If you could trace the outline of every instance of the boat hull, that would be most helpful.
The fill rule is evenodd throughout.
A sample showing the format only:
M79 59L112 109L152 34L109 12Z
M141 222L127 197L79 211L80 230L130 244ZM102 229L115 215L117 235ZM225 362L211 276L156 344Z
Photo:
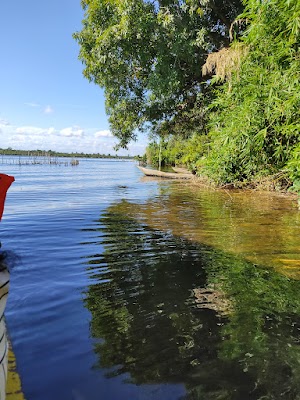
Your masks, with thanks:
M139 166L138 167L140 170L142 172L147 176L163 178L172 179L192 179L193 177L193 175L189 173L179 173L173 172L175 173L169 172L159 171L157 170L146 168Z

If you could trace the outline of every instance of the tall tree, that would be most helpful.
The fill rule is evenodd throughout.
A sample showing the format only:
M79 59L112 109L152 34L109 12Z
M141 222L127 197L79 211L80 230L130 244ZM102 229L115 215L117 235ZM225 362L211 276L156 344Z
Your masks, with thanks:
M184 114L195 107L203 107L207 89L207 77L203 77L201 69L208 53L228 45L230 25L242 8L241 0L162 0L158 1L142 0L82 0L82 6L85 11L82 31L73 34L80 46L80 58L85 65L84 74L88 79L105 89L106 105L112 132L119 139L121 147L126 147L130 140L135 139L137 131L154 129L157 133L162 122L179 121L184 124Z

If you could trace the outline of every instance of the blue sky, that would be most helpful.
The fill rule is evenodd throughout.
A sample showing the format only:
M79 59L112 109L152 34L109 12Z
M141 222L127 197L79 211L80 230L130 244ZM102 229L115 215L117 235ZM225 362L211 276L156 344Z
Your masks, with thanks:
M113 148L117 141L111 135L105 110L103 90L86 80L82 74L83 66L78 59L79 47L72 37L72 33L81 29L83 14L79 0L54 0L48 1L28 0L2 1L0 16L0 45L2 54L0 68L0 148L10 147L18 149L41 149L46 150L110 153L115 154ZM147 139L140 137L139 141L130 145L128 151L120 150L119 154L143 155Z

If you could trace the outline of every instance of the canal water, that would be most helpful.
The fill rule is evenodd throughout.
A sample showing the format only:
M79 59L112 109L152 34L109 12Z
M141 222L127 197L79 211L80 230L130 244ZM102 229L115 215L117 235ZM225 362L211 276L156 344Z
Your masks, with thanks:
M1 172L14 175L16 180L9 191L4 216L0 226L2 247L8 252L11 265L11 288L6 317L26 400L189 400L300 399L300 214L293 200L278 195L213 190L184 183L144 178L133 161L84 159L77 166L63 165L22 165L7 163L1 165Z

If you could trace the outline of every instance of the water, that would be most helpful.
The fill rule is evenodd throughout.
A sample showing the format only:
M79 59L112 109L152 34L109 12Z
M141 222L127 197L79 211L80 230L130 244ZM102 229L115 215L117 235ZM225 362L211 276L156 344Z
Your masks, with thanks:
M299 241L300 223L299 213L292 201L275 196L213 191L191 187L182 183L143 178L133 162L104 160L80 160L79 167L39 165L2 165L2 172L14 175L17 179L9 191L4 217L1 223L1 240L4 248L15 252L18 258L12 272L11 290L7 313L7 320L26 399L43 400L204 399L300 399L300 300L299 295L300 245Z

